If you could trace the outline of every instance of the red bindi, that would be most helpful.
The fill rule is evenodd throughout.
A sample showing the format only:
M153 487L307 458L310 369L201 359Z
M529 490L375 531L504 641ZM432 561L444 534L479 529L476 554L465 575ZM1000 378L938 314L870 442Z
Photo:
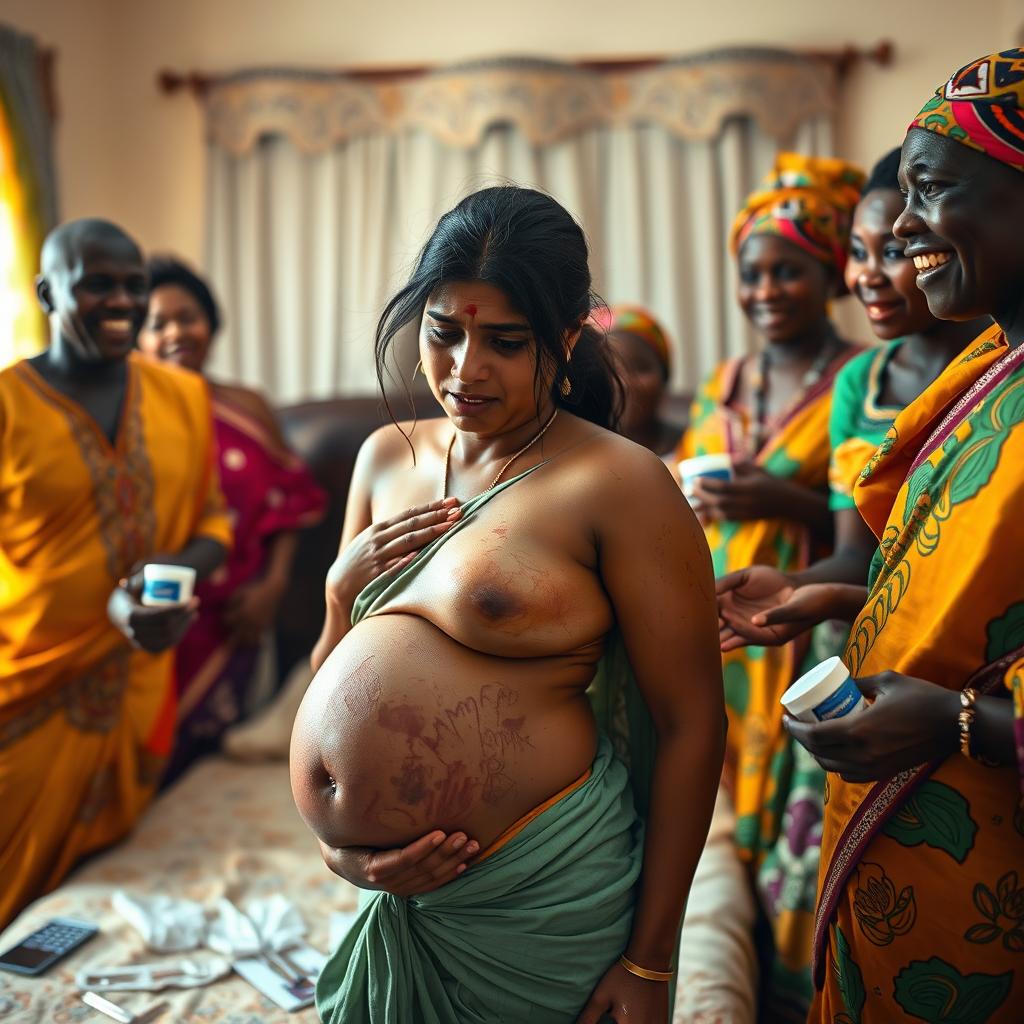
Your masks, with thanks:
M477 306L473 304L470 304L465 307L465 311L467 315L471 317L475 317L477 313Z

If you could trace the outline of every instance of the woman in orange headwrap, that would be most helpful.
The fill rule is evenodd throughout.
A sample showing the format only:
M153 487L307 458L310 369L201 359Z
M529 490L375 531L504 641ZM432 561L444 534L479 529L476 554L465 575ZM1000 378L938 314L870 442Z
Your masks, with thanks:
M595 310L590 319L592 324L607 335L609 347L617 363L623 384L624 405L619 422L619 432L659 455L665 455L674 451L680 439L681 427L662 419L661 409L671 370L671 350L668 338L660 324L647 310L635 305L620 304Z
M729 453L733 464L733 480L698 480L692 491L712 552L716 576L762 562L789 572L806 567L814 552L831 542L831 515L828 504L829 420L832 384L839 369L860 349L839 337L828 316L828 300L841 293L851 215L859 197L864 174L844 161L783 153L762 188L751 195L734 223L731 240L739 269L738 300L765 343L758 354L729 361L716 369L697 394L689 427L676 453L679 460L705 454ZM774 1019L805 1013L810 994L810 941L821 800L816 766L790 742L782 727L779 697L800 672L808 644L794 643L781 648L748 647L722 656L729 719L727 777L737 810L736 846L755 875L769 863L760 892L772 926L775 953L768 985ZM780 836L787 802L791 835ZM807 798L794 807L793 794Z
M845 662L873 703L859 714L814 725L787 720L787 727L829 773L815 936L815 1024L938 1021L1001 1024L1020 1021L1024 999L1024 814L1024 605L1021 582L1024 542L1019 516L1024 494L1024 158L1024 48L978 58L950 77L914 119L903 144L900 173L907 204L893 229L918 271L917 283L935 317L962 322L983 314L996 320L896 420L853 492L859 510L880 541L865 605L855 620Z

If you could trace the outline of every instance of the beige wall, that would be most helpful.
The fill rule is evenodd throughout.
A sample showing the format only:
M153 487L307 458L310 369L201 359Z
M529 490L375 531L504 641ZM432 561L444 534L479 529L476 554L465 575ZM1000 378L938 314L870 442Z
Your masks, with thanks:
M830 0L783 0L770 6L761 0L580 0L521 0L505 9L471 0L361 0L174 0L0 0L0 20L30 32L59 51L58 78L62 113L58 136L58 158L64 216L105 215L126 225L147 248L173 249L199 262L202 256L204 181L202 125L197 105L189 96L164 97L155 89L155 72L162 67L216 71L259 65L329 66L448 62L475 56L515 53L560 57L688 53L724 45L757 44L802 47L868 46L885 37L896 42L897 58L891 69L858 68L846 82L839 140L840 154L867 163L901 140L905 124L937 83L957 66L982 53L1014 44L1024 23L1022 0L934 0L925 6L888 0L860 0L855 4Z

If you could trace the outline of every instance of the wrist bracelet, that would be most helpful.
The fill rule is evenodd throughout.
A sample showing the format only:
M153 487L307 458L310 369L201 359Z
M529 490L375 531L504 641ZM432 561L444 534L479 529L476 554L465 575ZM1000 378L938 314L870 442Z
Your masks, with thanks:
M963 755L969 758L971 757L971 730L976 714L975 703L977 699L977 692L971 688L966 688L960 691L960 701L961 709L958 715L958 725L960 736L960 750Z
M675 972L669 971L667 972L650 970L639 966L632 962L625 955L621 955L619 962L625 969L636 976L648 981L663 982L668 982L672 980Z

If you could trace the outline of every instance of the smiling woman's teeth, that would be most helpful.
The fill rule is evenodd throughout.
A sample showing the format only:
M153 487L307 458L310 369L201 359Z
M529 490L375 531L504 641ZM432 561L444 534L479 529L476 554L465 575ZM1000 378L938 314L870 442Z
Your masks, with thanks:
M116 331L127 331L131 329L132 325L132 321L129 319L109 319L104 322L105 326Z
M913 258L915 268L920 271L936 267L945 264L951 257L950 253L946 252L935 252L918 255Z

